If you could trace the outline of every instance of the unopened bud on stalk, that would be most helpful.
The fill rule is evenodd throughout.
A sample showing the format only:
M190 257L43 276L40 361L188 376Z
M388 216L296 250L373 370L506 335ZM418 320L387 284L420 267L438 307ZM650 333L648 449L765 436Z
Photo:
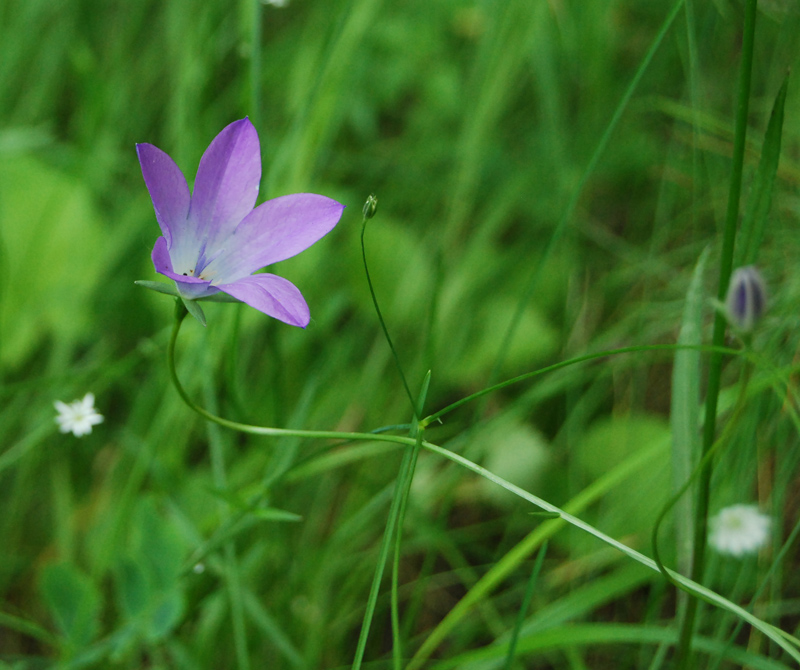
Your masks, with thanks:
M363 216L365 220L371 219L375 214L377 210L378 199L374 194L370 194L365 203L363 207Z
M748 333L752 331L755 324L765 311L767 300L766 285L761 275L755 266L746 266L735 270L732 274L725 302L725 310L728 321L735 328L744 333Z

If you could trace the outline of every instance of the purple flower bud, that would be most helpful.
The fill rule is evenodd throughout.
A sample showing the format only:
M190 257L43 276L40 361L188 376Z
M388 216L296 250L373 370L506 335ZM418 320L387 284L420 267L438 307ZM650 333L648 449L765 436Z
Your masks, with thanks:
M751 332L756 322L764 313L767 301L766 284L755 266L746 266L735 270L731 278L725 302L725 308L728 321L733 327L742 332L747 333Z

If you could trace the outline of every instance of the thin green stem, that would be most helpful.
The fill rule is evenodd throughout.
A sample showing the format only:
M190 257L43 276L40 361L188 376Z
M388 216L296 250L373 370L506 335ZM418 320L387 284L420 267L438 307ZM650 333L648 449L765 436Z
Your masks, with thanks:
M750 93L757 0L747 0L745 10L742 53L729 194L720 261L719 281L717 294L720 301L724 300L731 274L739 209ZM707 531L707 521L713 463L712 458L701 471L698 489L694 536L694 557L692 569L692 579L698 582L702 580L705 562ZM715 440L717 409L723 363L723 353L712 353L709 366L703 437L703 456L710 451ZM691 647L697 609L697 600L690 600L687 605L681 627L676 666L680 670L688 670L692 665ZM713 346L721 346L724 341L726 323L722 313L716 313L712 341Z
M417 407L399 360L399 358L390 336L379 306L369 271L368 266L365 247L365 234L368 218L365 216L362 221L362 226L360 238L363 264L368 285L374 307L380 323L381 328L392 353L397 368L414 413L413 420L415 424L418 420Z
M175 345L186 311L181 302L176 300L176 317L168 347L168 366L172 382L184 403L191 409L204 418L224 427L249 434L277 437L293 436L320 439L328 439L362 441L379 441L410 445L414 445L414 439L396 435L387 435L378 431L369 433L364 433L287 429L251 425L233 421L214 415L195 403L188 395L177 376L175 358ZM482 390L453 403L420 421L420 427L424 428L448 413L467 403L487 394L540 375L585 362L615 355L645 351L672 351L680 349L688 349L709 352L716 352L733 355L742 355L742 351L721 346L664 344L666 345L646 345L627 347L584 355L515 377Z
M586 532L632 559L654 571L660 571L655 561L607 535L585 522L562 509L520 488L456 453L423 440L422 447L428 451L439 455L479 475L545 511L557 514L562 521ZM697 598L731 612L765 634L774 641L795 660L800 662L800 653L797 648L800 644L800 640L774 626L763 621L739 606L700 584L676 572L668 570L670 577ZM407 666L407 670L420 668L432 649L424 645Z
M583 355L523 374L485 388L461 399L430 415L421 421L421 425L425 427L463 405L495 391L532 378L536 376L568 367L577 364L611 356L629 353L652 351L663 351L692 350L706 352L716 352L722 354L741 355L743 351L722 346L694 345L668 344L660 344L656 345L639 345L604 351Z
M422 442L423 430L416 430L416 442L412 450L410 465L405 479L402 483L402 495L398 517L397 530L395 536L394 555L392 569L391 600L391 618L393 641L393 662L395 670L402 670L402 638L400 629L399 602L398 592L399 588L399 566L401 554L402 532L408 500L418 457Z
M174 325L168 346L168 366L171 379L176 390L186 405L202 417L224 427L245 433L264 436L279 437L291 436L318 439L326 439L362 441L378 441L409 445L415 444L413 438L396 435L388 435L378 431L366 433L288 429L251 425L233 421L214 415L195 403L188 395L177 376L175 357L175 346L182 323L187 313L182 303L177 299ZM420 421L420 427L424 428L459 407L484 395L531 378L577 364L610 356L643 351L672 351L680 349L688 349L707 352L716 352L733 355L743 355L743 351L720 346L664 344L666 345L646 345L627 347L584 355L524 374L494 385L459 400Z
M213 414L197 404L188 396L177 375L175 359L175 347L180 328L187 312L180 301L176 301L175 321L168 347L168 367L173 384L181 398L188 407L204 418L226 428L249 434L264 436L279 437L291 436L321 439L349 440L358 441L380 441L411 445L415 443L414 438L376 433L358 433L335 431L322 431L285 429L252 425L228 420Z
M406 449L398 476L386 526L380 548L378 559L371 586L353 663L352 670L360 670L378 597L382 578L397 520L399 515L404 489L403 485L412 467L413 449Z

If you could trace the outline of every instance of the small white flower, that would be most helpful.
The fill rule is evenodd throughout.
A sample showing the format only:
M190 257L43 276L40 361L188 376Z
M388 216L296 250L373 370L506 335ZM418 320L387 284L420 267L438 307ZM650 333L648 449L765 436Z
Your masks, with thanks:
M62 433L72 432L77 437L89 434L92 430L92 426L103 422L104 418L94 409L94 397L93 393L87 393L82 400L77 400L67 404L60 401L53 402L58 414L55 419Z
M714 517L710 521L711 532L708 540L712 547L722 554L726 554L738 557L755 552L767 543L769 539L772 519L767 515L760 513L756 505L739 504L724 508Z

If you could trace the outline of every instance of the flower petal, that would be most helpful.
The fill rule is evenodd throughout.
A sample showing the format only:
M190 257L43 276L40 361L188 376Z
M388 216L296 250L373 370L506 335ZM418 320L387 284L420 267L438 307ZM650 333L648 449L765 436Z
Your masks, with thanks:
M167 248L167 243L165 237L159 237L154 246L151 257L157 272L174 280L180 294L187 299L195 299L216 293L220 290L211 286L209 281L198 278L200 277L187 276L174 272L169 250Z
M210 258L219 243L227 237L253 208L257 198L261 174L260 146L257 133L249 119L245 118L228 125L219 133L206 150L200 162L194 186L189 215L201 267L206 264L202 262L204 256Z
M231 283L218 286L222 291L273 317L286 323L304 328L308 325L310 318L309 308L298 288L289 281L278 276L264 273L245 277Z
M340 219L345 206L330 198L314 194L302 193L279 197L261 204L244 219L228 239L222 252L204 269L204 276L211 279L215 285L245 277L266 266L291 257L306 249L328 233Z
M168 247L168 240L164 237L158 237L151 254L151 258L155 267L156 271L172 278L174 274Z
M168 246L172 245L172 239L185 233L190 204L190 194L184 175L169 155L151 144L136 144L137 152L145 183L151 196L157 219Z

